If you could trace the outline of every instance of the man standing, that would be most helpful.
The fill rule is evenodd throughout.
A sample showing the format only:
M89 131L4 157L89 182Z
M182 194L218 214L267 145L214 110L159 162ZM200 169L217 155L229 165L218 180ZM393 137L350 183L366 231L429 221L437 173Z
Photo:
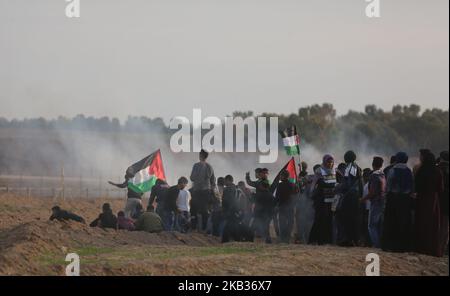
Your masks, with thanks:
M126 217L128 218L134 215L134 214L137 204L141 204L142 206L142 199L143 193L139 193L135 191L128 187L128 182L130 178L128 175L125 175L125 180L124 182L119 184L108 181L108 183L119 188L127 188L127 200L124 211Z
M383 218L384 206L386 187L386 179L384 173L381 169L383 165L383 159L380 157L374 157L372 164L373 171L369 178L368 185L368 194L363 197L363 201L370 201L369 215L368 220L368 229L371 242L374 248L381 248L381 238Z
M177 209L176 217L176 221L175 225L176 225L178 231L185 233L188 231L190 220L190 206L191 196L190 192L186 188L188 182L187 178L181 177L178 182L179 193L176 201Z
M155 184L151 190L151 192L149 200L148 205L153 205L153 207L155 202L156 202L156 213L161 216L163 215L164 203L165 197L167 194L167 192L170 187L165 180L158 179Z
M286 169L280 173L280 182L277 187L276 194L276 202L278 206L279 214L279 220L280 236L281 242L285 243L289 243L291 235L293 229L294 219L295 195L299 191L297 186L289 181L289 173Z
M225 176L225 187L223 192L222 205L222 210L225 220L227 221L238 216L239 212L239 201L241 197L241 192L234 183L234 178L230 175Z
M337 242L339 246L356 246L358 243L359 230L358 232L359 210L359 201L362 196L363 190L362 169L355 163L356 159L356 154L352 151L347 151L344 156L346 166L343 179L341 190L342 195L340 203L340 208L336 213L336 217L338 225Z
M387 177L386 202L384 216L382 243L381 241L383 251L405 252L411 250L412 222L412 217L413 199L412 199L414 184L413 174L411 170L407 165L408 155L403 152L396 153L396 163L389 171Z
M272 243L269 230L270 222L273 216L274 202L274 198L270 190L269 182L261 182L257 193L255 197L255 209L254 213L255 217L254 226L258 232L262 237L266 243Z
M319 244L317 245L331 244L333 240L333 218L332 205L335 199L336 175L334 167L334 157L326 153L322 160L322 165L315 170L315 175L314 179L312 195L314 206L314 220L309 237L309 244Z
M199 154L199 162L195 163L192 169L190 178L193 183L192 190L192 202L191 207L192 225L196 225L200 231L205 231L206 229L208 218L208 209L211 202L213 193L212 190L215 186L216 181L213 168L206 160L208 157L208 152L202 149Z
M252 194L251 190L247 187L246 186L245 182L241 181L239 181L237 186L242 192L241 199L239 202L239 206L241 213L242 211L244 225L249 226L250 226L250 222L252 217L254 201L252 199Z
M178 207L177 203L181 190L184 190L188 183L187 178L181 176L178 180L177 185L170 187L167 192L163 206L163 214L162 218L164 230L168 231L172 231L176 225L176 216L178 212Z

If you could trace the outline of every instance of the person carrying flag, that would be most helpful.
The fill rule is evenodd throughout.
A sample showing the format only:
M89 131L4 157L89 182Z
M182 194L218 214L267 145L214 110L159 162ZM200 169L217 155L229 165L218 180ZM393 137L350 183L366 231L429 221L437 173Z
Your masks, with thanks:
M158 150L127 168L124 182L119 184L109 181L108 183L119 188L127 188L127 200L124 211L126 217L128 218L134 215L135 212L138 205L142 206L142 197L145 192L151 191L157 180L166 180L160 150Z

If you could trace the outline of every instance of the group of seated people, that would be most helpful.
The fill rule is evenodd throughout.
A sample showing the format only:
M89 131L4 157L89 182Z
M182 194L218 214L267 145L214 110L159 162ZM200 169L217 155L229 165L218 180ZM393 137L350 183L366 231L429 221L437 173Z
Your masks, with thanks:
M154 208L151 204L147 207L147 211L143 212L142 206L136 210L134 215L130 218L126 217L124 211L119 211L116 216L113 212L109 203L104 203L102 207L102 211L97 218L90 223L90 227L97 227L115 229L121 229L131 231L144 231L153 233L160 232L164 229L162 223L160 216L154 212ZM58 205L52 208L52 214L49 220L59 220L57 221L71 220L76 221L81 223L85 223L85 220L79 216L66 210L61 209Z

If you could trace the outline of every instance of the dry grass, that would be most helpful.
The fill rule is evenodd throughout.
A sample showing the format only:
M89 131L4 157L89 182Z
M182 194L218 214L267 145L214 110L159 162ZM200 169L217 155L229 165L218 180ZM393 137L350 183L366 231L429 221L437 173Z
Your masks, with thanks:
M42 198L26 198L3 194L0 198L0 275L63 275L65 268L65 255L70 252L76 252L81 257L81 274L86 275L364 275L366 266L365 258L368 253L374 252L380 255L382 275L448 275L448 257L438 258L411 253L407 254L395 254L367 248L341 248L333 246L289 245L281 244L266 245L260 242L220 244L216 238L197 233L185 234L165 232L158 234L97 229L75 222L48 222L51 207L56 204L81 215L89 221L97 216L103 202L109 201L115 211L121 210L125 201L104 199L88 200L82 199L59 201Z

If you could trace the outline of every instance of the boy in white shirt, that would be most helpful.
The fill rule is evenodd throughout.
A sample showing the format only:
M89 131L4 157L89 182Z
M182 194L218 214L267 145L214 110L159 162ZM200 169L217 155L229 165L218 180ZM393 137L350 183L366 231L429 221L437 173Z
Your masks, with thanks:
M191 195L190 191L185 188L181 189L180 189L176 203L177 207L176 224L177 230L185 234L188 230L190 221L190 207ZM187 186L187 179L185 179L186 183Z

